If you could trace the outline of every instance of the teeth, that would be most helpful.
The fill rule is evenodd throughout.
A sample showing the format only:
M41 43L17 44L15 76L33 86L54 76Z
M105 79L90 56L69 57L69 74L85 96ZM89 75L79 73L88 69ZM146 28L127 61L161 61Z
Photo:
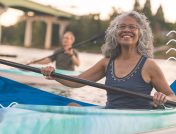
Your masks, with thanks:
M126 35L124 36L122 37L124 38L130 38L131 36Z

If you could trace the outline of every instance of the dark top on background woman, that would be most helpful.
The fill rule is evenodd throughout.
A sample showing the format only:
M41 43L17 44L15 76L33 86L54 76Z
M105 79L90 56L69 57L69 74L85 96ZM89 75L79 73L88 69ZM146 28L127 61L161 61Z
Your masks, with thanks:
M67 54L63 53L59 53L59 50L61 49L59 49L55 51L54 54L49 57L52 62L55 61L56 61L56 68L66 70L71 70L71 71L75 70L75 64L73 62L72 57L74 54L74 56L78 58L78 53L74 48L73 51L73 55L71 55L71 56Z

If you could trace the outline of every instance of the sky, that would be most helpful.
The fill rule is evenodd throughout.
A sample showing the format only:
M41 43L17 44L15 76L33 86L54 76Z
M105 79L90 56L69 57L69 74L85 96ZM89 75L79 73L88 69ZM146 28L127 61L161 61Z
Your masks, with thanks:
M101 20L102 19L106 19L108 16L112 11L112 7L117 7L115 8L120 9L123 11L128 11L133 9L133 7L135 0L31 0L40 3L40 4L49 5L55 8L62 10L78 15L83 15L91 13L100 13ZM166 21L171 22L176 22L176 0L151 0L151 3L152 13L155 14L159 6L162 5ZM0 20L1 24L7 26L12 24L9 23L14 23L17 21L17 17L23 14L21 11L13 10L15 9L10 9L10 10L2 15L1 14ZM139 0L141 6L143 7L146 0Z

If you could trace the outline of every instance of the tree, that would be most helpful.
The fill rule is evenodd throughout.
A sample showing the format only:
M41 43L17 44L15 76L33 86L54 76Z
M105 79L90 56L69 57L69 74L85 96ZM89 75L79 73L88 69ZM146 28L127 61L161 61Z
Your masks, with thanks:
M113 19L118 15L120 14L121 10L116 8L117 7L112 7L112 12L109 16L109 20L111 21Z
M153 30L157 33L162 33L160 32L165 31L167 26L166 27L167 24L165 22L164 15L161 4L157 11L154 17L153 18L153 23L152 21L153 25Z
M2 43L5 44L18 45L23 46L24 42L24 36L25 26L25 22L23 21L21 22L20 22L15 25L8 27L2 27Z
M35 21L33 22L32 35L32 46L38 47L39 48L43 48L43 46L45 39L46 28L46 24L44 22L40 21Z
M140 5L139 0L135 0L134 6L133 10L139 12L141 12L141 8Z
M164 15L163 10L161 4L157 11L155 17L157 20L158 21L164 23L165 23Z
M151 5L150 0L146 0L145 5L144 3L143 13L151 20L152 20L152 16Z
M101 20L100 19L100 15L98 14L91 14L87 15L84 15L79 17L79 19L74 18L76 19L71 20L71 23L67 29L73 32L76 38L75 44L86 40L91 38L92 37L101 33L103 32L101 31L105 31L106 27L107 27L105 22ZM79 48L79 50L89 51L94 52L100 51L100 46L103 44L99 41L98 42L97 40L95 45L93 42L91 42ZM99 39L99 40L103 40L104 41L103 39Z

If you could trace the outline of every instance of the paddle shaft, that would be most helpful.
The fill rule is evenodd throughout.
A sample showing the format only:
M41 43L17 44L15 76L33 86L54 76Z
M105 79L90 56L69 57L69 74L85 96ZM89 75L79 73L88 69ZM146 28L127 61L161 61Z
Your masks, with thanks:
M16 58L18 56L16 55L4 54L0 54L0 57L11 57Z
M69 48L69 50L75 48L77 48L90 42L97 40L99 38L100 38L104 36L104 33L105 32L101 33L92 37L89 39L78 43L73 46L74 47ZM58 52L46 57L33 61L25 65L33 64L31 63L36 63L42 60L51 56L54 56L60 54L65 52L63 51L65 51L62 47Z
M107 90L118 91L116 92L127 93L129 95L143 98L144 99L151 100L152 102L153 98L152 96L151 96L139 93L138 93L124 89L117 88L115 87L107 86L103 84L97 83L83 79L73 77L66 75L61 74L53 72L52 75L52 76L66 80L83 84L95 87ZM34 72L39 73L41 74L41 70L38 68L25 65L9 61L1 59L0 58L0 63L3 64L14 67L30 71ZM166 103L167 105L176 106L176 102L171 101L167 101Z

